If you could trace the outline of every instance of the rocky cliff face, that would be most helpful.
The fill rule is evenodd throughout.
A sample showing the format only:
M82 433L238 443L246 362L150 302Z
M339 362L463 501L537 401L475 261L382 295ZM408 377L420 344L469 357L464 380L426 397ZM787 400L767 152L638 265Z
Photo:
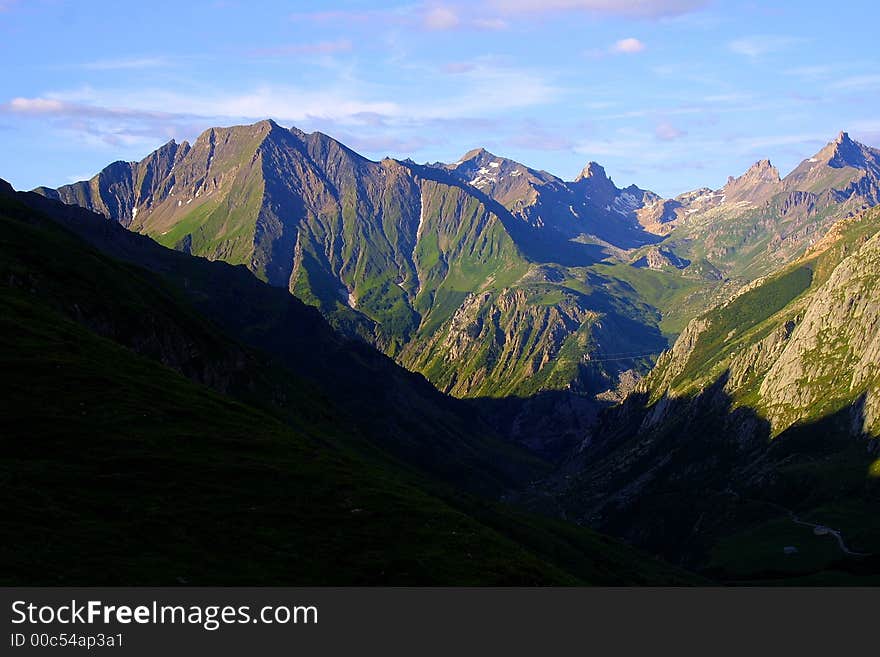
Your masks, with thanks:
M841 221L821 243L783 271L750 284L717 309L693 320L669 352L659 358L655 370L645 381L644 390L650 390L654 400L665 394L680 395L710 386L723 374L725 391L735 397L746 399L751 407L760 409L768 417L775 435L795 424L811 421L834 412L864 396L864 420L859 431L877 433L876 407L878 363L878 310L877 283L880 272L880 214L872 210L853 219Z
M863 394L862 423L858 430L873 435L880 433L880 235L875 235L838 265L824 284L812 294L802 318L790 332L784 348L768 369L759 389L761 402L767 409L775 430L783 429L795 422L817 417L853 402Z
M88 181L79 182L53 190L41 187L34 191L69 205L78 205L112 218L129 227L141 208L150 209L154 198L163 196L166 192L167 181L177 162L185 157L190 149L188 142L178 145L173 139L140 162L115 162Z
M590 327L599 317L599 313L590 310L586 299L573 295L547 303L546 293L553 294L553 290L528 290L520 288L508 288L497 293L487 292L469 295L447 323L423 345L405 355L404 362L421 371L428 372L442 390L461 396L507 395L530 386L536 392L543 385L554 387L569 385L578 380L577 372L567 372L552 384L553 374L569 367L577 368L577 358L589 359L584 354L590 352ZM572 341L569 351L576 359L573 364L559 358L568 341ZM466 369L449 367L455 362L468 363ZM597 381L602 375L596 372Z

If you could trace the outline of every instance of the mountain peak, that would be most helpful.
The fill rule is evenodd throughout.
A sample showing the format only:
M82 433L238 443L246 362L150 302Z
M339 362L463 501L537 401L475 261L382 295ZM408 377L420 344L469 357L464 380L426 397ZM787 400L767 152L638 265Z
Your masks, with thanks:
M482 147L478 147L469 151L462 156L459 160L459 162L465 162L471 160L478 159L491 158L493 159L497 157Z
M865 165L865 155L861 145L853 141L845 131L841 131L835 140L827 145L821 152L827 160L829 166L836 168L852 167L861 168Z
M782 179L777 169L768 159L763 159L754 163L739 178L729 177L723 191L727 201L744 201L757 202L766 198L775 192Z
M747 170L746 175L752 174L759 176L763 180L774 182L779 182L781 179L777 168L772 165L769 159L763 159L756 162Z
M757 161L748 168L744 174L736 178L729 176L727 183L727 187L735 185L739 187L750 184L761 183L775 183L780 182L781 178L777 168L771 164L770 159L763 159Z
M584 179L593 178L608 180L608 177L603 167L594 161L590 161L583 169L575 181L576 182Z

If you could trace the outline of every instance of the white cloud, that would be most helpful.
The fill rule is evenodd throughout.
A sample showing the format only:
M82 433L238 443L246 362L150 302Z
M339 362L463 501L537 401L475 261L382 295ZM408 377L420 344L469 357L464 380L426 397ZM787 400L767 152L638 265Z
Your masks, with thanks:
M424 16L424 24L427 29L440 31L453 29L459 26L461 21L457 13L449 7L443 6L436 6L428 10Z
M768 35L754 35L733 40L728 43L728 49L733 53L752 58L757 58L770 53L777 52L787 49L796 44L803 42L803 39L788 36Z
M117 86L97 89L90 87L44 93L34 97L19 97L0 103L0 114L44 122L50 127L70 133L92 144L130 143L123 140L150 140L153 144L160 138L188 138L208 126L244 123L271 117L284 124L316 129L344 130L355 127L363 131L362 140L372 139L374 131L385 130L381 138L391 145L391 133L386 131L416 130L420 126L434 126L441 121L481 121L504 117L510 110L547 104L559 97L561 90L549 83L539 71L504 66L477 60L470 66L456 67L457 82L446 94L413 94L402 98L392 86L358 84L346 75L319 88L313 87L265 84L236 92L206 85L197 88L176 90L150 87L126 88Z
M442 67L443 72L452 75L456 75L473 71L477 68L477 65L472 62L449 62Z
M873 89L880 87L880 75L876 74L867 74L863 75L850 76L839 80L830 85L833 89L854 91L858 90Z
M101 60L85 63L81 67L88 70L126 70L143 69L164 67L170 65L170 61L164 57L143 57L141 58L128 58Z
M338 39L331 41L322 41L310 43L304 43L290 44L272 47L261 48L250 51L248 54L255 57L273 57L299 55L326 55L351 51L353 47L352 42L347 39Z
M834 71L832 67L825 65L815 65L813 66L801 66L785 70L784 73L788 75L810 79L815 79L830 76Z
M472 25L478 29L493 30L503 30L509 28L509 23L501 18L477 18L472 21Z
M17 97L6 103L0 106L0 111L17 114L51 114L59 112L63 110L65 104L58 100L43 98L29 98Z
M611 47L611 52L621 54L632 54L644 51L646 47L644 43L638 39L634 38L626 38L618 41Z
M656 138L662 141L673 141L679 139L687 134L686 132L678 128L677 128L667 121L661 121L655 128L655 134Z
M731 92L727 93L724 93L708 95L702 98L703 102L710 103L720 103L724 104L748 102L748 101L752 100L752 96L749 94L741 92Z
M460 90L454 95L402 106L405 112L411 112L415 117L422 116L432 118L457 118L499 114L514 109L548 104L558 99L563 91L547 81L544 73L527 69L500 67L477 62L476 68L461 72L458 77L462 82Z
M66 101L58 98L46 97L26 98L18 97L0 105L0 115L13 115L25 119L42 121L89 146L123 146L144 145L155 146L158 140L168 139L195 132L195 126L188 117L162 112L111 106L103 106Z
M537 151L570 151L575 145L573 141L559 130L546 128L538 121L531 119L526 119L516 126L516 132L505 141L514 147Z
M658 18L682 15L700 9L708 4L708 0L488 0L490 6L502 12L514 13L525 12L541 13L545 12L578 10L600 14L644 18Z

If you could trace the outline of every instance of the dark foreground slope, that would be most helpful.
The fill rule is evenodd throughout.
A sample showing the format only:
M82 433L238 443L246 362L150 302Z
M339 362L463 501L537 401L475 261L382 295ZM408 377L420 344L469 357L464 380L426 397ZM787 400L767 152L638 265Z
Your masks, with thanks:
M692 579L615 541L569 525L524 515L455 491L438 479L428 480L405 447L405 422L396 419L401 435L381 446L373 422L357 423L354 405L341 409L321 382L290 372L294 356L257 351L231 336L197 309L224 304L199 297L210 292L203 265L228 273L234 268L197 261L178 285L193 292L188 299L164 277L106 256L18 200L5 185L0 191L0 455L2 506L0 568L4 584L453 584L684 583ZM459 471L486 460L485 443L462 441L457 456L431 475L447 480L466 479ZM355 372L373 356L367 351L351 353L350 371ZM321 323L304 330L304 335L320 334ZM123 240L118 251L136 246Z
M291 392L276 387L277 376L267 383L265 369L280 368L318 389L347 420L352 440L377 447L415 468L474 491L496 496L547 470L547 465L524 450L501 441L467 404L440 393L420 375L409 372L366 344L342 337L329 326L320 313L283 290L261 283L246 268L178 253L79 207L63 205L34 194L18 193L17 200L76 234L101 252L131 265L96 268L94 259L83 265L70 257L45 258L40 243L33 248L45 271L44 288L54 289L53 296L62 298L64 309L88 307L87 316L106 309L92 300L93 294L109 294L113 300L95 328L142 352L144 343L159 344L151 354L188 376L222 391L245 396L245 402L284 411ZM148 331L138 317L143 308L127 308L117 300L140 298L125 287L133 281L139 281L153 301L185 307L197 319L182 327L163 310L162 331L173 323L177 343L170 347ZM219 358L215 345L206 343L206 330L215 341L218 331L263 355L249 361L236 353ZM64 298L74 282L80 298Z

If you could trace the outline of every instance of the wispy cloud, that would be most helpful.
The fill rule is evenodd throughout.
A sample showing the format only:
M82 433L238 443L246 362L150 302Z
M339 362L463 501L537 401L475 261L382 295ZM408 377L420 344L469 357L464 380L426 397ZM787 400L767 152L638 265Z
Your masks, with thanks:
M248 52L249 56L256 57L277 57L301 55L326 55L352 51L353 45L351 41L347 39L338 39L330 41L322 41L310 43L300 43L261 48L252 50Z
M163 112L138 110L127 108L120 108L97 106L64 101L56 98L42 97L27 98L23 97L16 97L5 103L0 104L0 113L30 116L60 116L97 117L133 117L168 118L170 114Z
M50 92L30 97L16 97L0 104L0 114L32 121L42 121L58 129L79 134L82 138L116 143L123 138L152 140L185 134L196 126L243 123L270 117L285 123L320 129L332 126L343 129L363 129L360 139L374 140L372 150L384 142L390 145L396 129L398 151L403 143L416 144L416 136L406 134L422 126L431 130L441 130L438 122L455 122L456 126L503 117L513 110L552 103L563 93L540 71L501 65L496 62L476 60L466 65L452 66L449 71L457 74L457 82L440 94L399 96L394 85L369 85L345 75L327 81L321 86L265 84L242 90L228 91L219 85L175 90L155 87L110 87L97 89L92 87Z
M457 12L447 6L435 6L428 9L425 13L423 19L423 23L426 28L430 30L448 30L456 28L460 26L462 22Z
M630 37L623 39L617 41L610 49L612 53L623 54L635 54L643 51L647 48L644 43L638 39Z
M631 37L619 40L604 48L593 48L585 51L583 55L595 59L601 59L609 56L620 55L633 55L644 51L647 47L643 42L636 38Z
M655 126L655 135L658 140L665 141L672 141L677 140L687 135L688 133L674 126L669 121L662 121Z
M537 151L571 151L575 145L574 141L557 130L553 130L546 127L538 121L533 119L526 119L516 126L515 134L505 142L516 147Z
M830 87L837 90L856 91L880 88L880 74L866 74L862 75L849 76L833 82Z
M724 104L748 102L753 99L750 94L742 92L728 92L730 93L711 94L703 97L701 101L708 103L719 103Z
M17 97L0 105L0 115L16 116L20 118L43 121L87 144L109 146L155 145L156 141L191 134L196 128L197 120L193 117L169 112L87 104L46 97Z
M475 15L472 7L453 5L432 5L425 8L421 16L421 26L430 31L443 31L464 29L475 30L490 30L495 31L507 29L509 25L508 21L500 17L491 14L481 15Z
M327 25L372 25L385 28L390 26L407 27L437 32L457 30L503 30L509 28L509 22L494 11L476 10L470 5L455 1L448 3L408 4L393 7L362 10L322 10L307 12L296 12L289 15L290 20L297 22L309 22Z
M603 15L654 19L682 15L703 8L708 4L708 0L489 0L488 4L500 12L507 13L538 13L572 11L583 11Z
M510 27L509 21L497 17L493 17L489 18L474 18L471 23L475 28L487 30L504 30Z
M434 117L452 117L494 115L518 108L548 105L558 100L565 91L548 80L546 72L518 67L495 66L478 62L474 69L464 72L460 76L464 84L452 95L426 103L417 103L413 109L415 116L424 115Z
M834 70L831 66L825 65L814 65L812 66L800 66L784 70L783 72L787 75L793 76L806 79L816 79L825 78L833 74Z
M776 35L753 35L732 40L728 44L728 49L733 53L751 58L757 58L764 55L785 50L798 44L803 43L804 39L796 37Z
M376 11L324 10L304 12L296 12L289 14L289 20L296 22L301 21L338 23L343 22L365 22L372 19L380 12Z
M127 58L99 60L85 63L82 65L82 69L99 71L120 70L130 70L156 68L169 66L172 62L166 57L141 57L139 58Z
M448 74L455 75L466 73L476 70L477 66L474 62L450 62L443 65L442 68L443 72Z
M401 136L392 132L382 132L375 134L367 135L343 131L333 136L348 146L362 153L375 155L379 157L386 155L408 156L417 153L427 147L437 143L437 140L420 135L407 135Z
M834 136L829 134L815 133L795 133L791 134L782 134L739 137L732 140L739 152L748 154L753 153L762 153L770 148L795 145L807 147L817 147L825 144ZM802 155L806 156L810 154L805 149Z

